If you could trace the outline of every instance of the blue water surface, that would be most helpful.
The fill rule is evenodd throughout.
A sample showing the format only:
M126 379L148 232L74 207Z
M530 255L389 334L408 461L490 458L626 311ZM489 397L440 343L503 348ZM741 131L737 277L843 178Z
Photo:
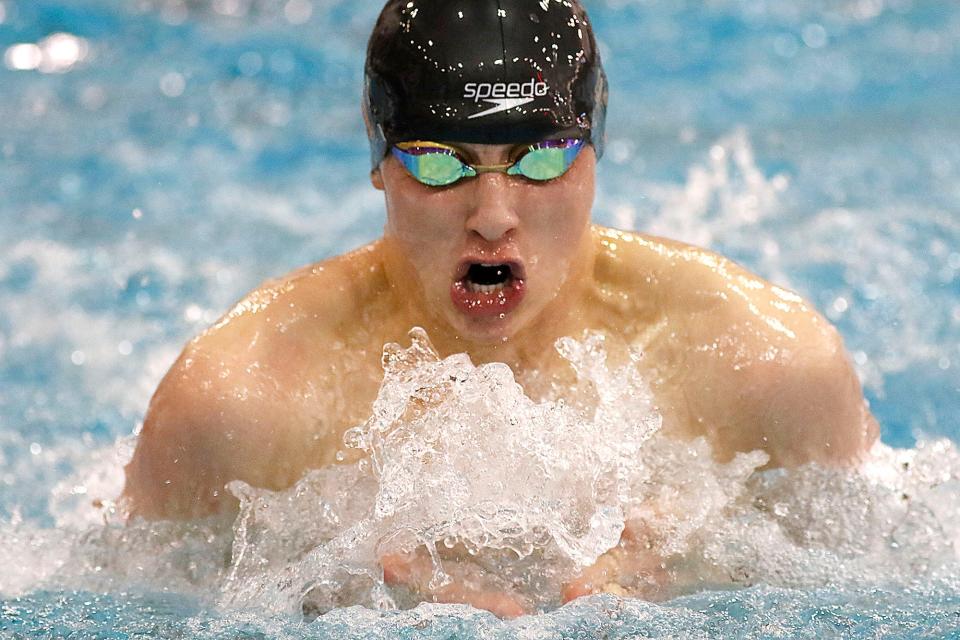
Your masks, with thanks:
M378 3L333 0L0 0L0 454L0 530L19 539L46 539L67 527L96 487L73 485L95 452L108 451L139 428L152 390L184 344L262 280L376 239L383 225L383 199L368 183L368 154L359 108L365 41L379 10ZM960 443L960 4L915 0L587 0L611 84L607 154L599 166L596 221L706 244L809 299L839 327L888 445L905 448L938 436ZM55 571L21 566L18 548L0 538L0 558L18 569L0 570L0 633L6 637L490 638L777 637L960 637L960 586L947 577L893 588L791 590L760 585L738 590L703 591L661 605L601 596L511 623L467 608L433 606L396 614L342 609L309 623L286 613L224 610L195 593L113 583L98 591L59 586ZM118 486L107 460L101 487Z

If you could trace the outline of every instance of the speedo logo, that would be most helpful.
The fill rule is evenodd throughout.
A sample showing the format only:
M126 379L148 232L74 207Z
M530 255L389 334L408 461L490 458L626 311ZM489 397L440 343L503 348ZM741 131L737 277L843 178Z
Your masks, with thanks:
M496 105L489 109L472 115L467 119L473 119L505 111L532 102L538 97L547 96L550 87L544 82L539 82L532 78L526 82L502 83L467 83L464 87L464 98L478 102L482 101Z

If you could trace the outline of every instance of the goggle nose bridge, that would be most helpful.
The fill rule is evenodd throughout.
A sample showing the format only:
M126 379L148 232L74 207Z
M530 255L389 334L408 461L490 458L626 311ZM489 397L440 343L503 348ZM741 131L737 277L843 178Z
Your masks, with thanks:
M474 170L477 174L492 173L505 173L517 163L514 162L509 163L490 165L466 165Z

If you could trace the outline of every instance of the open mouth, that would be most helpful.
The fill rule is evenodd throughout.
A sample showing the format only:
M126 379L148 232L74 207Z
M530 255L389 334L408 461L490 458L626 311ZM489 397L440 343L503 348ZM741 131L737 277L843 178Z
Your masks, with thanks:
M472 292L491 293L503 289L512 278L512 269L509 264L476 264L470 264L465 280L466 288Z
M451 296L454 303L461 311L470 316L477 317L496 315L503 316L517 306L525 293L523 268L520 263L510 262L501 263L465 262L460 265L451 290Z

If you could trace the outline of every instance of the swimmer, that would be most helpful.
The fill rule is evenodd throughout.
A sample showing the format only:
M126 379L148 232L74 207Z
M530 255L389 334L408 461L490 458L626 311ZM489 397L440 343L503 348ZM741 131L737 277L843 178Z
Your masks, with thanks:
M829 465L854 465L868 452L879 433L837 332L809 303L707 250L661 238L591 225L596 165L603 152L607 84L588 17L576 0L389 0L369 39L362 104L372 153L371 185L385 194L386 222L383 237L371 244L263 284L185 348L154 394L126 478L123 501L131 518L170 519L235 513L238 503L224 486L233 479L273 491L291 487L309 470L337 463L344 431L368 419L382 378L381 349L387 342L407 343L411 327L424 327L442 356L466 351L475 363L506 362L535 400L570 381L573 374L552 347L558 338L597 331L643 351L641 366L663 418L663 432L681 439L706 437L720 462L759 448L769 454L769 466L791 467L812 461ZM507 616L524 612L523 602L468 577L431 591L421 557L384 556L385 579L419 590L426 600L467 602ZM564 599L616 588L623 574L657 570L641 532L627 529L622 545L566 584Z

